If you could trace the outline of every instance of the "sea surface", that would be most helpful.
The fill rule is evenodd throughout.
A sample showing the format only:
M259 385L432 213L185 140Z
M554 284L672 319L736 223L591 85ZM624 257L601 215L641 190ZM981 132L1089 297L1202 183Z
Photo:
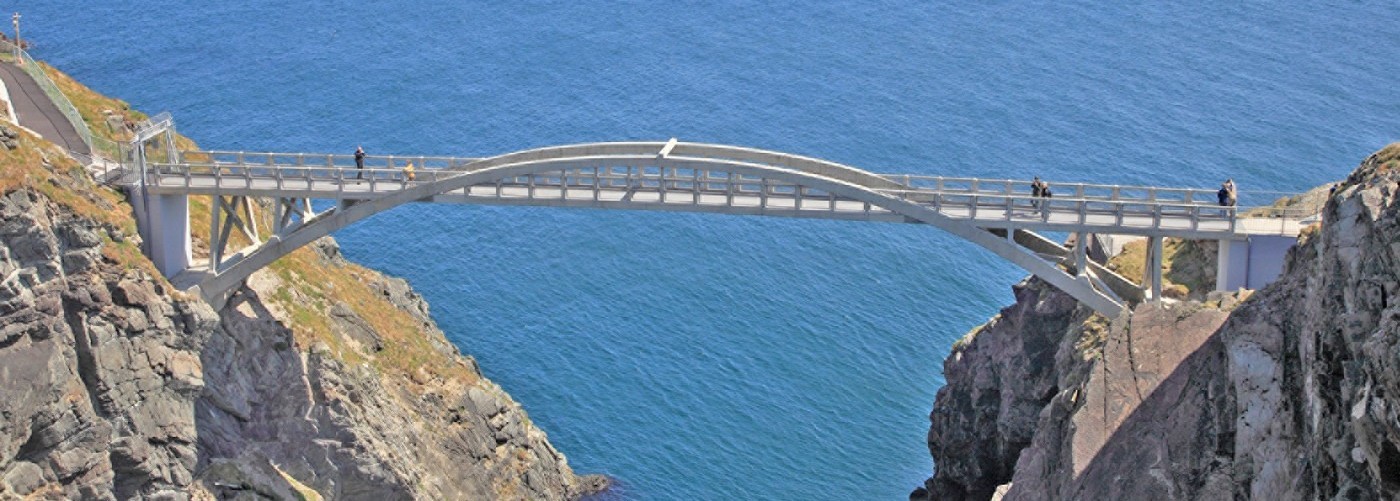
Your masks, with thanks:
M87 2L15 1L36 54L96 89L148 112L172 111L180 130L206 148L349 153L359 144L372 154L492 155L538 146L610 140L680 140L734 144L821 157L874 171L1214 188L1233 177L1247 205L1342 178L1368 154L1400 138L1400 11L1393 2L834 1L532 2L388 1ZM931 227L647 212L420 205L401 207L336 234L348 257L407 280L427 297L443 331L525 407L577 471L615 475L614 499L902 499L933 471L925 443L928 419L950 344L1012 300L1010 288L1025 272Z

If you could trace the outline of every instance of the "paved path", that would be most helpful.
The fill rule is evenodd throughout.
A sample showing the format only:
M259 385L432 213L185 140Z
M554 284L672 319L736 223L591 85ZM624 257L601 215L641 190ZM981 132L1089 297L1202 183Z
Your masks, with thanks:
M10 95L10 100L21 125L41 135L46 139L75 153L89 155L90 151L70 122L53 103L29 74L20 68L10 63L0 61L0 77L4 82Z

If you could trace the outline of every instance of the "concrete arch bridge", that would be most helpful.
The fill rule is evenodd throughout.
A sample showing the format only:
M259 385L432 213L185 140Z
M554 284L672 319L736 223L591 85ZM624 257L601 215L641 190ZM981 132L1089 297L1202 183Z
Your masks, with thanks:
M369 156L361 170L350 155L167 150L153 154L146 142L169 133L169 120L139 131L125 178L136 195L148 254L177 287L195 290L218 307L253 272L298 248L357 221L407 203L461 203L697 212L922 224L939 228L984 248L1038 276L1101 313L1115 317L1128 303L1161 298L1161 240L1166 237L1244 242L1245 270L1255 255L1250 242L1261 237L1292 243L1300 227L1297 220L1240 218L1235 208L1217 206L1214 190L1063 183L1052 183L1054 198L1032 197L1030 181L877 174L829 161L783 153L724 145L671 141L593 143L531 149L487 158ZM1078 242L1091 242L1091 235L1134 235L1148 238L1149 262L1140 286L1087 258L1088 244L1067 247L1040 235L1046 231L1075 233ZM190 226L189 209L189 195L212 195L209 262L197 264L191 257ZM1221 286L1241 281L1227 268L1240 259L1236 244L1222 245ZM254 198L272 199L273 228L257 228ZM243 249L227 249L235 229L254 243ZM333 200L335 207L316 213L310 201Z

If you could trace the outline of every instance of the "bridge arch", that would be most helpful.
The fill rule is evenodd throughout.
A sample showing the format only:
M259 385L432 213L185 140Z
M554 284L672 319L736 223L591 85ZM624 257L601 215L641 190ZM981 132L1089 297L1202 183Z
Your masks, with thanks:
M1124 307L1121 299L1095 286L1085 274L1073 275L1017 243L1015 237L999 236L966 221L951 218L926 205L880 191L904 188L903 184L872 173L833 162L770 151L711 144L673 143L591 143L524 150L456 165L433 181L414 184L373 198L342 205L272 237L248 253L234 256L198 284L200 294L218 306L250 275L280 257L350 224L400 205L438 197L511 178L614 165L644 166L649 168L720 172L781 182L825 192L844 200L867 204L915 221L937 227L982 247L1044 279L1099 312L1114 316Z

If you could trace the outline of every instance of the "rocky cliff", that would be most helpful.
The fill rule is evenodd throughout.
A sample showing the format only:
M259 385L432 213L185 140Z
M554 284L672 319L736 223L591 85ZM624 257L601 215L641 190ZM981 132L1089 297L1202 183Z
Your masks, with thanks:
M1400 336L1400 143L1373 154L1324 202L1322 223L1306 231L1290 254L1280 279L1259 292L1188 294L1205 300L1142 306L1112 321L1085 311L1064 294L1032 278L1016 286L1016 302L956 345L944 365L948 383L939 393L931 417L929 447L936 463L935 475L910 498L955 499L1393 499L1400 495ZM1181 258L1183 270L1200 266L1189 258Z
M572 499L597 489L601 478L576 478L563 458L510 397L481 375L472 359L460 355L428 316L428 305L401 280L389 278L345 261L328 238L251 277L220 313L219 327L200 351L207 387L195 405L199 446L206 485L252 484L257 471L275 471L324 496L339 499Z
M106 499L294 499L298 498L465 499L569 499L603 488L606 479L576 476L524 411L450 344L428 315L428 305L404 283L345 261L328 238L254 275L221 312L171 289L141 254L130 208L119 193L93 184L85 170L42 139L0 126L0 244L0 499L63 498Z
M139 252L131 241L135 227L112 214L125 209L116 195L83 183L86 173L57 151L26 135L0 155L0 286L0 442L0 497L37 496L108 499L168 495L184 491L193 481L199 455L193 402L204 390L199 351L218 324L215 312L201 302L174 296L166 285L140 266Z

